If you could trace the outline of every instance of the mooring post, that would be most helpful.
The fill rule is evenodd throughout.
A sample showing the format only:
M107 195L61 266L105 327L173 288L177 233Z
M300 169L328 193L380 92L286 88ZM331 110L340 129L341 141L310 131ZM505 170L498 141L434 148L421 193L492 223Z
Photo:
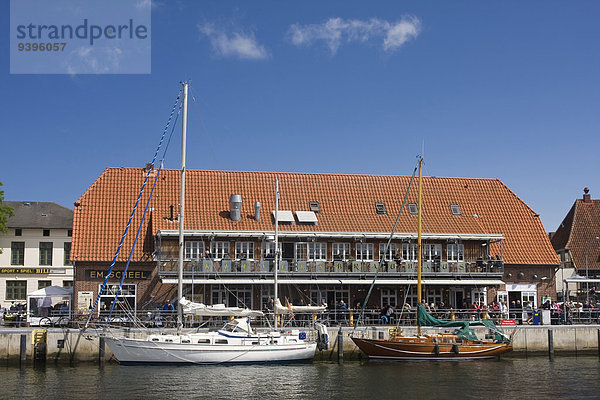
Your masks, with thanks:
M338 341L338 363L343 363L343 333L342 328L340 325L338 332L337 343Z
M99 339L99 351L98 355L99 359L99 364L103 364L105 360L105 338L102 336L100 336Z
M26 354L27 342L27 338L26 334L21 334L20 337L20 363L22 363L26 361Z
M554 354L553 339L553 331L552 329L548 329L548 353L550 358L553 358Z

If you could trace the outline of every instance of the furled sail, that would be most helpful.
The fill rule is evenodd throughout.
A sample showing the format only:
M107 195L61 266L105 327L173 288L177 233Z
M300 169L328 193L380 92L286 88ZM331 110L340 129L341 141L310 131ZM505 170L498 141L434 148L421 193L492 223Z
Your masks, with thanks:
M274 305L275 313L279 314L294 313L313 313L322 312L326 310L326 306L299 306L288 304L287 307L282 305L279 299L276 299Z
M188 315L207 316L221 316L254 317L263 316L263 312L246 308L232 307L227 307L223 304L209 305L211 306L200 303L192 302L183 297L179 300L184 314Z

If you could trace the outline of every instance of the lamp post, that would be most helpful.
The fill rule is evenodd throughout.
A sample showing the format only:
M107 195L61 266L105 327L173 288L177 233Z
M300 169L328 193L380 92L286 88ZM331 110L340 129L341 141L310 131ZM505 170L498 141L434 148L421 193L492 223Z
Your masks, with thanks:
M589 282L587 282L588 279L589 281L588 268L588 260L589 250L591 246L594 242L595 241L600 239L600 237L596 236L595 238L590 241L586 247L585 258L586 274L586 301L588 305L589 303Z

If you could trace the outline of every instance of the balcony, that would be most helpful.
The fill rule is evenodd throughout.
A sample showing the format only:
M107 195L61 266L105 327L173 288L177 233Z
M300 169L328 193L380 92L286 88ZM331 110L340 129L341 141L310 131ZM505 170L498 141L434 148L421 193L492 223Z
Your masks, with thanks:
M417 275L418 262L394 261L384 261L381 266L379 261L348 261L328 260L316 261L285 259L279 262L278 274L283 276L290 275L299 276L303 275L346 276L355 276L374 275L379 267L379 274L386 276L408 277ZM184 275L197 274L240 275L270 275L274 273L274 259L252 260L240 260L203 258L184 261L183 270ZM504 264L502 260L454 261L424 261L422 267L422 275L426 277L477 276L502 277L504 270ZM162 253L158 255L157 260L161 276L172 276L178 274L178 262L175 255Z

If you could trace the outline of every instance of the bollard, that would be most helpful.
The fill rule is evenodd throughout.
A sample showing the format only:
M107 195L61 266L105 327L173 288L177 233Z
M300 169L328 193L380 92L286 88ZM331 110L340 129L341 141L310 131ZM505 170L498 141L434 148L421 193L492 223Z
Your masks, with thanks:
M105 360L105 338L102 336L100 336L99 339L99 354L98 352L99 362L101 364L103 364Z
M600 358L600 330L599 328L597 333L598 337L598 354Z
M550 358L552 359L554 355L553 338L553 331L552 329L548 329L548 353Z
M20 362L22 363L26 361L26 357L27 339L26 334L21 334L20 337Z
M338 362L339 364L343 363L343 334L342 329L343 328L339 327L338 334Z

